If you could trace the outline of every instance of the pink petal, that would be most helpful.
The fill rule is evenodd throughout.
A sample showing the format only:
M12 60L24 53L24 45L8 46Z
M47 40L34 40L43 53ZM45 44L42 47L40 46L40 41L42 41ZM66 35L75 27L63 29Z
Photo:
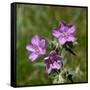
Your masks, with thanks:
M31 45L27 45L26 48L28 51L34 52L35 50L33 46Z
M39 45L39 43L40 39L38 35L36 35L32 37L31 43L34 45Z
M74 42L76 40L74 36L73 35L69 35L71 36L68 36L67 41L71 41Z
M48 69L46 65L46 72L49 74L51 71L52 69L50 64L50 67Z
M60 26L59 30L61 33L66 31L67 26L66 25L64 21L62 21L60 22Z
M42 49L40 52L41 55L44 55L46 53L46 49Z
M63 37L59 37L59 39L58 39L60 44L63 45L66 43L66 39Z
M29 55L29 59L32 61L35 61L38 56L39 55L34 54L36 53L32 53Z
M44 62L46 65L46 72L49 74L51 71L52 70L51 65L48 60L49 58L50 57L46 57L45 59L44 57Z
M70 34L74 33L76 29L75 25L73 25L68 29L67 33L71 33Z
M53 37L54 35L57 39L60 35L60 34L59 30L53 30L52 35L53 33Z
M47 64L48 62L49 57L45 57L44 59L44 63Z
M51 67L53 68L51 69L60 69L60 64L56 62L54 62Z
M43 39L42 38L39 44L40 44L40 47L44 48L45 46L45 40Z
M64 21L61 21L60 24L61 27L65 27L66 25Z

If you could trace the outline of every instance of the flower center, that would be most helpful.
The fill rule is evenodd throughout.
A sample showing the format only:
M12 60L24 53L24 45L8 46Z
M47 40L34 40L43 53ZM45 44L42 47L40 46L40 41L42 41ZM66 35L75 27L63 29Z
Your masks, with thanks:
M67 32L62 32L62 36L67 36Z
M37 46L35 46L35 50L36 52L40 52L40 48Z
M54 63L54 59L51 55L49 58L51 64L52 63L53 64Z

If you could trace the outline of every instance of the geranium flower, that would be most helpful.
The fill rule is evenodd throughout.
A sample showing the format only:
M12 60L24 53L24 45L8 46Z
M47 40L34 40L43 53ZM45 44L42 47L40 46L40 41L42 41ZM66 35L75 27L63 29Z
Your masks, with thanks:
M44 61L46 65L46 72L49 74L50 73L52 69L57 69L57 70L61 68L61 60L62 60L61 56L60 56L56 53L57 52L53 50L53 51L50 52L48 56L49 57L44 58Z
M38 35L34 35L36 36L33 36L31 40L31 44L28 44L26 47L26 49L30 52L29 59L32 61L36 60L38 57L38 56L43 55L46 53L45 44L45 39L40 38Z
M66 24L62 21L59 26L52 31L53 37L54 35L57 39L58 38L60 44L63 45L67 42L74 42L76 40L74 35L75 29L76 31L75 25L71 24Z

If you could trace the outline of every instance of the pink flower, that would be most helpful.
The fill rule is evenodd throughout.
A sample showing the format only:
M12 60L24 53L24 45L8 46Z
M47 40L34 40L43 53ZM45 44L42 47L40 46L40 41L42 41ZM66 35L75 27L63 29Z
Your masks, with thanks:
M62 59L61 56L60 56L56 53L57 52L53 50L53 51L50 52L48 56L49 57L44 58L45 61L44 61L46 65L46 72L49 74L50 73L52 69L57 69L57 70L61 68L61 63Z
M46 53L45 44L45 39L40 38L38 35L34 35L36 36L33 36L31 40L31 44L28 44L26 47L26 49L30 52L29 59L32 61L36 60L38 57L39 56L44 55Z
M58 27L53 30L52 35L56 37L61 45L63 45L67 42L74 42L76 40L74 35L75 29L76 31L75 25L71 24L67 24L62 21Z

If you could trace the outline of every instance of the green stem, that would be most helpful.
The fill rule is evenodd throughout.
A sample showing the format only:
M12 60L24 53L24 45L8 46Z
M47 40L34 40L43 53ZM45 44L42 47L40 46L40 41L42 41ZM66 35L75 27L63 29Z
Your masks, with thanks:
M61 73L57 70L54 70L59 74Z
M61 66L63 70L63 65L64 55L64 48L61 49L61 53L62 59L63 59L61 64L62 66Z

